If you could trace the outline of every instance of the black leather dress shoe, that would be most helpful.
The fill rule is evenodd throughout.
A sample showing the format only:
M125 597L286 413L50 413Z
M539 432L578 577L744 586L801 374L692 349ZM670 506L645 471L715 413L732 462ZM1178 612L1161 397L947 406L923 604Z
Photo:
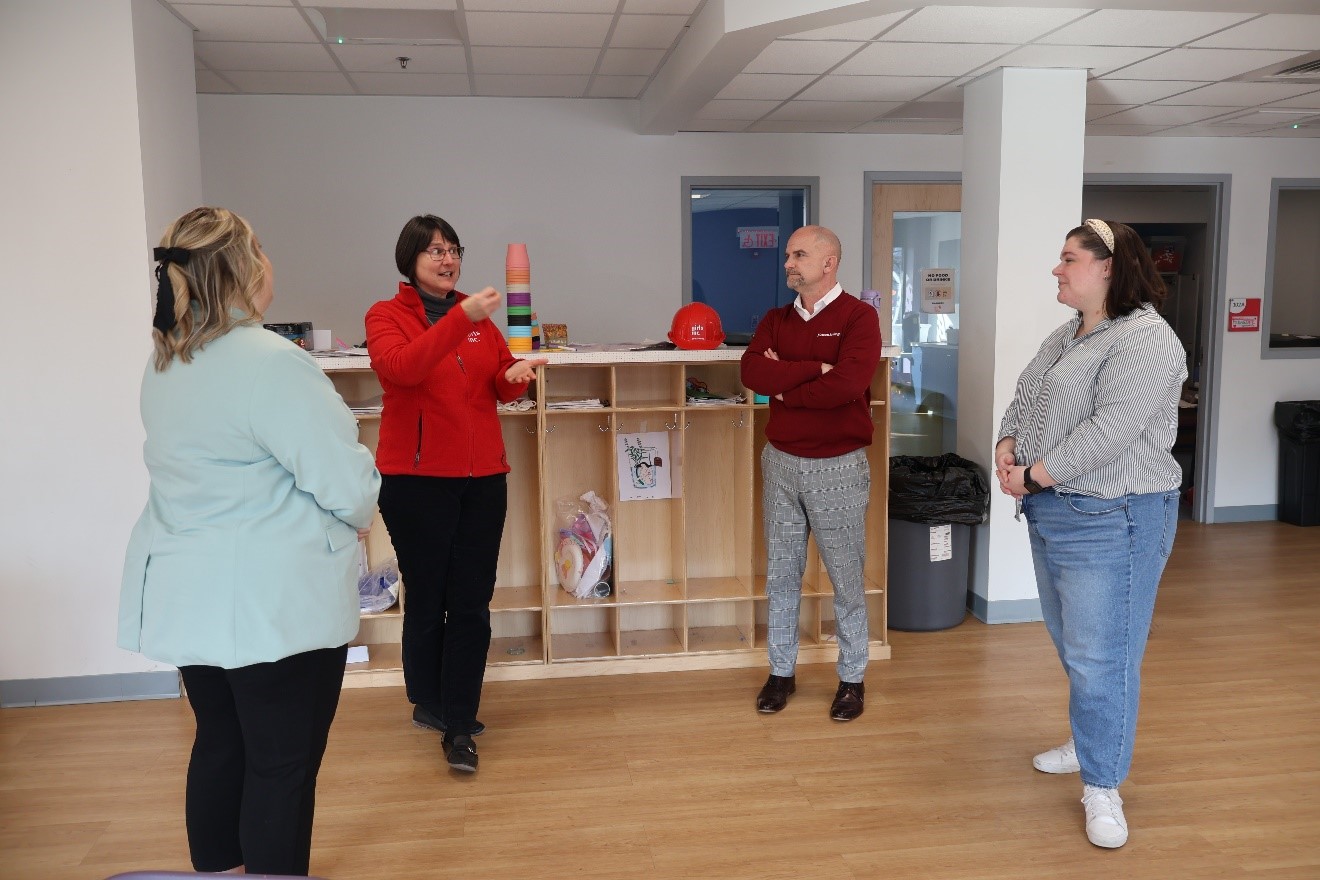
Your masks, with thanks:
M435 731L442 733L446 733L446 726L440 718L419 704L414 704L412 719L414 726ZM481 721L476 721L475 726L471 732L471 736L478 736L485 732L485 726Z
M862 714L864 709L864 682L853 683L841 681L830 709L830 715L831 719L844 722L854 720Z
M757 711L766 714L778 712L784 708L790 695L795 692L795 676L782 677L771 674L758 695L756 702Z

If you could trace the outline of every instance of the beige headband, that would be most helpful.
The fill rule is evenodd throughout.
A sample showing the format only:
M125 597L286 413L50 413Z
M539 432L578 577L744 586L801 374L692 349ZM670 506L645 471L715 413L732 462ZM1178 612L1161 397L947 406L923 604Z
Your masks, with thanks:
M1098 219L1086 219L1084 222L1103 242L1113 255L1115 246L1115 240L1113 232L1111 228L1105 221Z

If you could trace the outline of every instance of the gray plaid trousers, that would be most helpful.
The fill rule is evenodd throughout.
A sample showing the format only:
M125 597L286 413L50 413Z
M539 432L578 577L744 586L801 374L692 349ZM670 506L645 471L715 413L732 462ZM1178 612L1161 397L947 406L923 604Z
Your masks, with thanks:
M780 676L793 676L798 652L802 580L805 568L808 535L813 535L835 591L833 601L839 650L838 673L841 681L862 682L867 664L869 632L863 581L865 549L865 515L869 499L870 469L864 448L832 458L806 458L786 454L767 443L761 457L763 481L763 515L767 549L768 651L771 673Z

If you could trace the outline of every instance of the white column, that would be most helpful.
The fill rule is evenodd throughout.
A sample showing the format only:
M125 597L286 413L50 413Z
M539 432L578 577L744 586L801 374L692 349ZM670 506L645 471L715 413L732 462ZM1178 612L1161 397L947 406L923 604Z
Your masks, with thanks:
M1040 618L1025 522L1015 521L1013 499L998 492L992 462L999 421L1012 398L1016 380L1047 334L1070 316L1055 300L1056 285L1051 275L1067 231L1080 223L1084 143L1086 70L1001 68L967 85L964 96L963 233L961 268L958 442L959 454L982 465L991 479L992 501L990 522L980 528L972 565L976 610L991 623Z
M168 669L115 647L119 582L129 531L147 497L137 393L150 348L150 252L165 220L200 202L200 171L191 30L152 0L5 0L0 6L0 103L6 132L0 140L0 300L8 374L0 387L0 411L4 426L0 467L0 547L0 681L70 679ZM84 690L74 681L49 700L109 698L90 682Z

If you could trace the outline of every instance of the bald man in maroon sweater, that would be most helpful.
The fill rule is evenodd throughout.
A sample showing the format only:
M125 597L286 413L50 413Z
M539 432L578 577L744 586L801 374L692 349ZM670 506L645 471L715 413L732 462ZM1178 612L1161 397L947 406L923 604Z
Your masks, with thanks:
M877 310L843 291L836 278L842 249L837 235L822 226L809 226L796 230L786 244L786 284L799 294L794 303L767 312L740 363L744 385L771 398L762 460L764 524L768 554L767 582L770 674L755 703L762 714L781 711L795 690L799 614L808 535L813 535L834 587L839 683L829 714L836 721L851 721L863 713L869 633L862 575L865 549L864 518L869 497L870 471L865 448L873 443L869 387L882 351Z

